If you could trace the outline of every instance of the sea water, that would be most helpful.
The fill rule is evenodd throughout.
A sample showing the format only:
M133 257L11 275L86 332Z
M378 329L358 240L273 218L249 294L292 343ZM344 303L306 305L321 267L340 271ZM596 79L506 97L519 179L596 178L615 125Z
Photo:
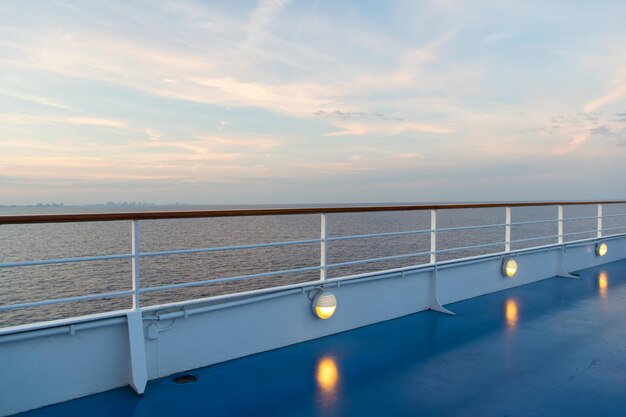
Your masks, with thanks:
M230 246L320 238L320 214L302 215L159 220L140 221L140 252ZM320 265L320 243L140 258L140 279L142 287L215 279ZM0 263L47 259L131 253L131 221L15 225L0 225ZM131 259L112 260L0 269L0 305L11 304L131 289ZM375 212L326 215L329 237L430 229L430 211ZM328 243L328 263L333 263L411 253L427 252L430 248L430 233L334 241ZM142 294L141 305L147 306L267 287L318 280L319 271L310 271ZM0 312L0 327L127 308L131 305L130 295L118 298L70 303ZM477 230L438 231L437 250L494 243L493 246L440 253L437 260L447 260L503 251L505 227L499 226ZM505 208L447 209L438 211L438 229L505 223ZM511 245L514 249L556 243L557 222L512 226L512 240L539 238ZM429 255L328 269L329 278L372 272L427 263ZM102 212L112 208L83 207L0 208L0 214ZM557 207L512 208L512 221L557 220ZM565 233L595 230L598 221L590 219L565 222ZM565 218L596 216L597 205L565 207ZM176 206L172 207L148 207L147 211L224 209L216 206ZM626 225L626 216L604 219L604 228ZM604 214L626 213L626 205L604 205ZM595 231L565 237L566 241L594 237ZM608 234L626 231L622 229Z

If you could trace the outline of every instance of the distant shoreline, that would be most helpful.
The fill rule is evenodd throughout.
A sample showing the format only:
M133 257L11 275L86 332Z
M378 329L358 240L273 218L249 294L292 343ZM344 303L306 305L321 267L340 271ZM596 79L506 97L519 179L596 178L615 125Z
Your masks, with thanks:
M141 204L137 203L89 204L74 204L68 205L60 203L54 204L22 205L0 205L0 215L43 214L50 214L119 212L161 211L212 210L251 209L294 208L304 208L327 207L364 206L409 205L414 203L402 202L404 203L336 203L330 204L326 203L306 204L308 203L298 204L186 204L182 203L162 204L151 203ZM430 204L428 203L416 203L419 204Z

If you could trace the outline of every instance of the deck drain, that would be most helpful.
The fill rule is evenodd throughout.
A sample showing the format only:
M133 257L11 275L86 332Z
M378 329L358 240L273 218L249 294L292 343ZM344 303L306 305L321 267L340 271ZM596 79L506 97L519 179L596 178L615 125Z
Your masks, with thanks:
M178 384L185 384L195 382L198 380L198 377L194 375L190 374L184 374L186 375L181 375L174 378L173 379L174 382Z

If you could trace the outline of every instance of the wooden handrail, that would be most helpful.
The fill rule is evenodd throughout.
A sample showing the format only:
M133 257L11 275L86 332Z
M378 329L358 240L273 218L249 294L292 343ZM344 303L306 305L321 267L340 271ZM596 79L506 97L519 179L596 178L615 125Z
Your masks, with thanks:
M276 208L245 209L196 210L182 211L117 212L109 213L44 214L6 215L0 216L0 224L24 224L47 223L85 222L136 220L175 219L204 218L252 216L287 215L335 213L379 212L394 211L409 211L439 209L471 209L480 208L542 206L574 205L609 204L626 204L626 200L609 200L607 201L560 201L538 202L509 202L487 203L465 203L398 205L359 206L312 207Z

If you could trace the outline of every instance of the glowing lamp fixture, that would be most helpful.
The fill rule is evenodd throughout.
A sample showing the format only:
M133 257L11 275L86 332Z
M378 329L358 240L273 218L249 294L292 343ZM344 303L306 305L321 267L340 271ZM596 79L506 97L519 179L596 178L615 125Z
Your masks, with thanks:
M330 318L335 312L337 305L337 300L334 294L324 291L320 291L314 298L312 304L312 309L315 316L319 318L324 320Z
M516 274L518 269L518 265L516 260L512 258L504 258L502 264L502 271L503 275L509 278L511 278Z
M608 251L608 247L606 243L601 242L596 245L596 254L601 257L605 255Z

